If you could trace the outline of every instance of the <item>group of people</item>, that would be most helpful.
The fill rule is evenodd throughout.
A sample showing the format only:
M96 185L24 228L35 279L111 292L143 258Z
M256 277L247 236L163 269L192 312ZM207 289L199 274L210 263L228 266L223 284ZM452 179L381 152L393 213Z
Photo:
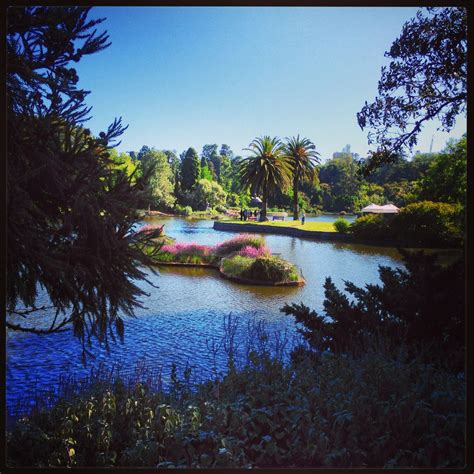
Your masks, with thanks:
M252 212L251 210L243 209L241 209L240 214L240 220L247 221L252 216L254 216L257 221L259 216L259 211L256 210Z

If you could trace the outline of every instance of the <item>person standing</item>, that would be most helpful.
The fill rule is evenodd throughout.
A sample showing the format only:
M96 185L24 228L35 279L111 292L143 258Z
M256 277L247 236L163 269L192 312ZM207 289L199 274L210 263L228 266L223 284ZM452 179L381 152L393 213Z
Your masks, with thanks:
M303 210L301 213L301 224L304 225L305 221L305 214Z
M241 208L240 213L240 220L243 221L244 217L244 212L243 208Z

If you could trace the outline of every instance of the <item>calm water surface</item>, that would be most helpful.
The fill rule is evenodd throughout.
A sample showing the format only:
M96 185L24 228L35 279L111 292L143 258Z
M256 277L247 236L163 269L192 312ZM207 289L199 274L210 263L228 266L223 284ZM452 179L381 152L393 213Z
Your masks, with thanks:
M102 362L107 368L117 364L130 369L139 359L154 367L162 368L165 385L172 362L176 363L179 373L188 362L198 379L208 376L214 361L209 348L213 341L219 341L223 333L223 319L230 314L238 318L240 334L244 334L249 321L265 321L266 328L272 333L285 334L290 340L296 333L293 318L280 312L280 308L286 303L304 303L311 308L322 311L324 295L323 283L329 275L341 290L346 279L360 286L379 282L378 266L401 267L400 257L396 249L361 245L323 242L278 235L264 235L270 250L296 265L307 282L304 287L253 287L234 283L219 277L218 273L211 269L161 267L157 275L149 274L150 280L160 288L156 289L141 282L142 287L151 295L142 301L146 307L136 310L137 318L125 318L125 342L112 344L110 356L102 347L94 347L95 359L90 359L87 368L82 367L80 343L69 332L45 336L39 336L16 332L7 334L7 405L11 408L21 399L27 401L35 390L57 386L59 376L66 373L78 378L85 376ZM237 234L213 230L213 221L172 218L148 219L147 223L165 224L166 234L182 242L193 242L201 244L216 244ZM218 353L216 362L224 370L226 360L223 353ZM307 220L335 220L330 215Z

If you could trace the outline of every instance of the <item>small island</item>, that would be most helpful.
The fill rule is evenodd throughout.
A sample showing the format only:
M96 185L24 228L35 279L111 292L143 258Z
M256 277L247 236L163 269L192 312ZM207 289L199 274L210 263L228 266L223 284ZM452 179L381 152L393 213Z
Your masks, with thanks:
M175 242L162 245L159 252L153 255L153 261L159 265L182 266L201 266L217 269L222 277L241 283L257 285L286 286L300 286L305 284L304 279L300 276L296 266L276 256L272 256L270 249L266 246L264 237L246 234L241 234L214 246Z

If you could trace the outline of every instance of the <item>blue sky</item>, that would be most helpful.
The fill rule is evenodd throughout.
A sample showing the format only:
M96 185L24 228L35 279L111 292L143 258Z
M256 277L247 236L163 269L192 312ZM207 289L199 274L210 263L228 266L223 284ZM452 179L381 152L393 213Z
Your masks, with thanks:
M403 24L415 15L417 8L397 7L219 7L94 7L89 15L94 18L106 17L102 27L108 31L112 44L108 49L83 59L77 66L81 86L92 93L85 99L93 108L88 125L96 135L119 115L129 127L122 137L120 151L139 150L142 145L181 152L192 145L199 153L205 143L229 144L236 154L246 154L243 150L256 136L267 135L283 137L299 134L312 139L324 160L350 143L351 150L365 156L368 149L366 131L361 131L355 116L366 100L370 103L376 95L381 66L389 63L384 54L401 31ZM433 152L442 149L449 136L459 137L466 130L466 119L460 116L455 128L449 135L436 130L438 122L427 125L415 149L428 152L433 135Z

